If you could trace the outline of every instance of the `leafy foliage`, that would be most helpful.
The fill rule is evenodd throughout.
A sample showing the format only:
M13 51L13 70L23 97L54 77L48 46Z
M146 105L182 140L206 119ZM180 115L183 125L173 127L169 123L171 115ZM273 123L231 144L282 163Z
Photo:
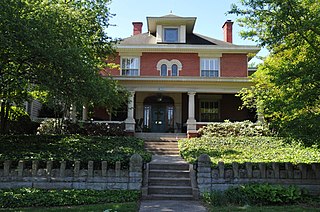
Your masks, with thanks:
M237 136L266 136L271 135L271 133L268 128L268 127L260 123L253 123L249 121L237 122L232 122L226 121L223 123L211 123L204 127L199 129L198 132L201 136L212 137L216 137Z
M88 204L109 203L134 202L139 201L140 195L140 191L124 190L107 190L103 191L89 190L49 190L30 188L22 188L20 189L6 189L0 190L0 208L6 208L29 207L41 207L59 206L82 205Z
M120 161L122 163L122 167L128 167L130 158L133 154L137 153L142 156L143 160L147 162L151 160L151 156L150 153L146 152L144 148L144 141L133 137L85 137L76 135L70 136L42 136L0 136L0 144L2 148L0 150L0 160L59 160L67 160L72 161L76 160L87 161L91 160L94 161L100 161L104 160L114 165L116 161Z
M305 147L299 143L294 143L288 144L285 139L273 137L204 137L200 138L196 138L179 140L179 147L181 156L189 162L194 163L201 154L208 154L210 157L213 165L217 165L219 161L223 161L227 165L231 166L232 162L244 163L247 162L257 163L262 162L291 162L295 164L302 163L312 163L320 161L320 150L314 147Z
M43 121L37 130L37 134L43 135L64 134L77 134L89 136L125 136L126 132L124 130L124 125L122 122L121 124L113 123L105 124L107 123L81 123L79 122L75 123L67 121L64 122L62 127L59 126L60 122L56 119L50 119Z
M271 53L264 63L253 76L254 86L249 89L244 89L241 93L242 99L247 107L255 106L264 115L266 119L281 135L290 137L299 138L303 140L306 145L320 144L320 128L319 124L320 120L320 58L319 54L320 48L320 5L318 0L289 0L285 1L277 0L242 0L239 7L234 4L230 12L241 16L239 21L242 26L246 26L248 30L242 32L243 38L250 38L259 42L261 46L266 46Z
M234 205L268 205L291 204L298 203L304 200L307 195L304 191L294 186L290 186L286 187L281 185L261 184L249 184L236 187L232 187L224 191L215 191L202 194L204 201L211 205L220 206L231 204Z
M9 110L12 105L20 105L25 101L34 96L35 93L45 93L46 98L57 104L62 104L65 111L73 104L88 104L92 102L106 106L110 109L116 108L126 100L126 91L117 82L106 76L102 78L99 74L99 70L103 69L106 65L104 59L113 52L113 45L106 33L109 19L112 15L109 12L109 0L92 0L84 1L72 0L68 1L62 0L49 1L35 0L8 0L0 2L1 11L0 16L0 91L1 106L0 111L0 131L4 133Z

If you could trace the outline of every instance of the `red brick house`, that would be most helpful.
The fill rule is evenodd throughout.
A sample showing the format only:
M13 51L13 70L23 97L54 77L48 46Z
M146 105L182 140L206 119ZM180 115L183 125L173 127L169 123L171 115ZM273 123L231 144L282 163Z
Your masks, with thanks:
M120 69L114 69L106 70L106 73L110 74L131 92L127 109L110 117L101 110L95 109L95 117L101 120L110 120L124 121L128 132L140 131L153 132L186 132L193 135L199 127L208 123L226 120L237 121L249 119L253 120L255 115L246 110L239 110L242 101L234 95L243 88L248 87L252 84L248 78L248 53L255 54L261 49L253 46L236 45L232 43L232 23L229 19L223 25L224 41L219 40L198 34L193 31L197 17L179 17L172 14L160 17L147 17L148 32L142 33L142 22L133 22L133 35L121 41L116 47L117 55L109 62L114 62L120 65Z

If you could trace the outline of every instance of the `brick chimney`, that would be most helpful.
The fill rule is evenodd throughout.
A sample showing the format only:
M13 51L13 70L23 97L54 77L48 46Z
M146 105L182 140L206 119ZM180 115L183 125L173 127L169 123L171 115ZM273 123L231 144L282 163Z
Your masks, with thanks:
M141 22L132 22L133 26L133 35L137 35L142 33L142 29L143 23Z
M232 28L233 22L231 20L227 20L223 25L222 27L224 32L224 41L227 42L232 43Z

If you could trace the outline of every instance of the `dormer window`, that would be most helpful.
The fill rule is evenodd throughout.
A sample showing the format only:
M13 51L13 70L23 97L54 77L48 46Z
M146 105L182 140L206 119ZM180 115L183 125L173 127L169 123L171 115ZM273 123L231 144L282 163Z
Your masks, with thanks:
M178 31L179 32L178 28L174 28L170 27L171 28L164 28L164 42L169 43L178 43L179 41L179 35Z

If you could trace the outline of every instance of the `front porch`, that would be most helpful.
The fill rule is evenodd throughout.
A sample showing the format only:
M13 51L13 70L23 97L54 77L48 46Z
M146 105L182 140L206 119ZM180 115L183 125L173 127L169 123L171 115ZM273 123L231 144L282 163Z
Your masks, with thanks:
M237 121L250 120L255 121L255 113L245 110L238 110L242 103L240 99L233 94L184 92L140 92L131 91L128 101L128 105L119 111L112 115L105 113L101 113L102 110L95 110L95 118L100 121L109 122L113 122L117 121L125 124L125 131L129 134L146 138L151 137L158 137L166 134L170 139L184 137L197 135L197 130L201 127L213 122L223 122L224 120Z

